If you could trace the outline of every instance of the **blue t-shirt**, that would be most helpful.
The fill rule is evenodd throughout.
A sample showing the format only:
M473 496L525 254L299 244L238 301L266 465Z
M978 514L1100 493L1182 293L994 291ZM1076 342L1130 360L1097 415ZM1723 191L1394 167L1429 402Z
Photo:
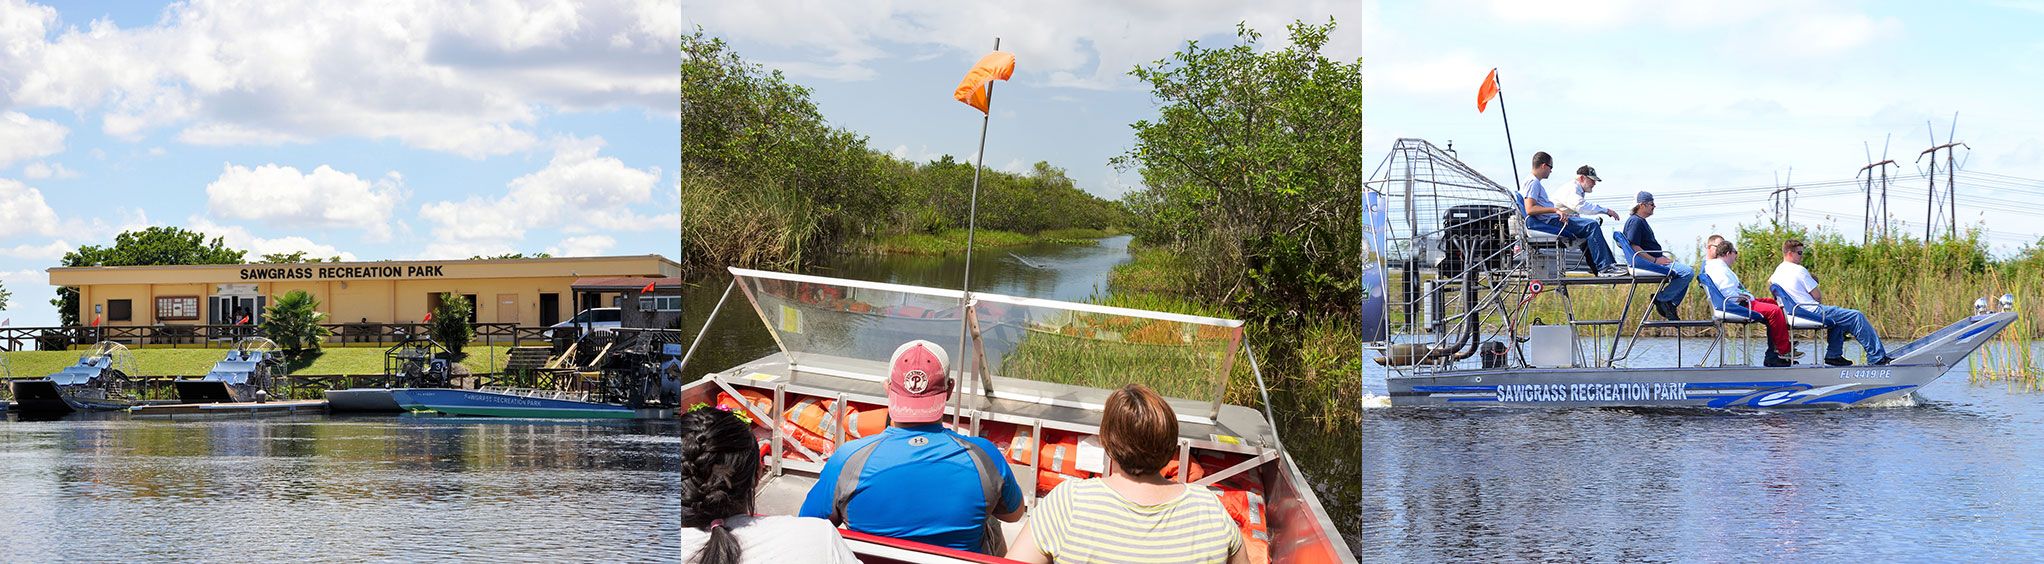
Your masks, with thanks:
M968 551L980 550L986 515L985 496L970 454L948 437L958 435L936 423L908 427L889 426L882 434L850 441L838 448L827 462L799 512L802 517L829 518L832 509L835 484L847 457L875 441L881 442L866 461L856 489L846 507L846 527L861 532ZM1021 503L1021 491L1011 469L993 443L983 438L961 437L986 452L1003 477L1000 513L1013 512Z
M1555 207L1540 178L1534 177L1527 182L1522 194L1523 198L1532 200L1533 205L1545 207ZM1535 219L1549 219L1558 217L1558 213L1551 213L1533 214L1528 217ZM1529 207L1526 211L1531 212Z
M1663 249L1646 219L1634 214L1626 220L1623 230L1630 245L1636 246L1645 251L1651 251L1647 256L1659 257L1663 255ZM1627 255L1631 251L1627 249Z

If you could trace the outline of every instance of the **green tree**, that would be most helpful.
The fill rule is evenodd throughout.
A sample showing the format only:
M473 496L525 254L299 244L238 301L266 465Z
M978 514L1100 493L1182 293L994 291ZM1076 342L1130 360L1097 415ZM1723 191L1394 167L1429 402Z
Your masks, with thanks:
M494 256L483 256L479 255L471 256L468 260L486 260L509 259L520 259L533 258L537 259L552 258L551 253L535 253L529 256L524 253L507 253Z
M1133 149L1113 160L1115 166L1139 169L1146 187L1125 197L1132 230L1144 243L1169 246L1194 261L1201 297L1226 300L1244 317L1295 327L1311 314L1352 309L1359 271L1361 163L1360 63L1332 60L1320 53L1335 25L1331 19L1326 25L1290 24L1290 45L1282 49L1263 49L1260 34L1239 24L1237 45L1210 49L1192 41L1172 57L1133 69L1131 75L1148 84L1161 107L1158 118L1133 123L1137 141Z
M12 294L4 288L4 285L0 285L0 311L4 311L8 305L8 301Z
M289 253L271 253L262 255L257 262L268 264L280 264L303 263L341 262L340 256L335 256L327 258L309 257L307 251L294 251Z
M112 246L87 245L65 255L60 264L66 267L228 264L242 264L246 251L227 248L220 237L208 239L204 234L175 227L159 226L118 234ZM77 289L68 287L57 289L57 297L50 302L57 307L63 324L68 326L79 325Z
M320 350L324 339L331 335L330 329L320 324L327 315L317 310L321 303L309 293L302 290L293 290L275 299L264 312L264 322L261 328L264 335L278 344L289 358L297 359Z
M432 319L428 325L429 334L445 348L454 359L462 358L464 348L474 336L474 329L469 320L473 306L462 295L443 292L440 296L439 305L432 310Z

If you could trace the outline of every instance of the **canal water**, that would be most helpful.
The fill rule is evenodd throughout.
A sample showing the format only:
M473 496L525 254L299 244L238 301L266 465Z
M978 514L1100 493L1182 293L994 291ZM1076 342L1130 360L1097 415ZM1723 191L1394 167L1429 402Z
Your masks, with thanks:
M398 416L370 417L312 416L181 421L74 415L57 421L0 420L0 562L103 561L671 561L679 550L678 443L672 423L591 424Z
M1803 411L1753 412L1592 409L1543 410L1386 408L1367 411L1363 423L1362 560L1426 562L1477 561L2026 561L2044 552L2044 394L2013 391L2001 383L1970 385L1964 365L1924 388L1914 406ZM1673 353L1664 341L1644 350L1649 355Z
M1042 245L977 252L971 264L974 291L1077 302L1105 293L1109 271L1129 259L1127 235L1099 240L1098 246ZM1287 389L1272 389L1272 400L1281 438L1339 530L1352 547L1360 546L1358 436L1350 431L1327 432L1315 424L1291 416L1298 401ZM963 256L864 255L844 257L803 273L868 281L957 289L961 284L966 264ZM737 290L690 363L688 378L747 362L777 351L776 344ZM729 282L728 275L691 281L684 289L683 329L692 335L701 326Z

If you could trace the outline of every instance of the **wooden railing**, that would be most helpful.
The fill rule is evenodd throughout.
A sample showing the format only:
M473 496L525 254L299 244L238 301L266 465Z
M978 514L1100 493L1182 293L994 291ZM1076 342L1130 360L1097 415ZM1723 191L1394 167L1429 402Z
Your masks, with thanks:
M200 348L225 346L241 338L261 335L260 327L250 325L159 325L132 326L0 327L0 350L63 350L72 346L92 344L101 341L114 341L133 346L180 348ZM324 325L333 333L323 343L330 346L387 346L406 340L409 336L429 334L429 325L421 323L342 323ZM472 343L507 344L514 346L549 344L551 328L522 326L512 323L476 323ZM577 329L566 329L569 336L578 333Z

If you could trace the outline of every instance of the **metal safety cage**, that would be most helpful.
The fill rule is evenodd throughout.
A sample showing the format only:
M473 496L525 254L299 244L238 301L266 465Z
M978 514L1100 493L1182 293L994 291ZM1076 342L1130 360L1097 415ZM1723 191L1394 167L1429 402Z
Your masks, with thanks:
M1480 353L1479 364L1506 363L1506 342L1515 346L1516 323L1532 290L1528 283L1531 250L1540 234L1527 232L1517 192L1488 178L1460 160L1452 149L1443 149L1424 139L1399 139L1365 184L1365 216L1378 248L1364 262L1379 261L1384 335L1369 347L1379 352L1377 363L1401 372L1451 370Z

